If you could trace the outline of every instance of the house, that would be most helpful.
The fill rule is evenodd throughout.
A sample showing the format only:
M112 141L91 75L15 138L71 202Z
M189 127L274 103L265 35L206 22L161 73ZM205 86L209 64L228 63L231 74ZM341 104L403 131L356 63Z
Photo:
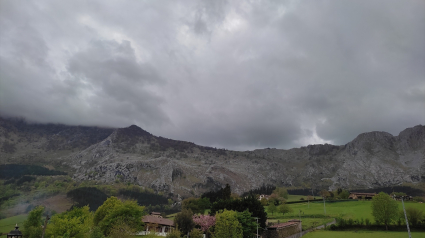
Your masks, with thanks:
M259 197L260 202L262 199L266 199L267 201L269 199L270 195L267 195L261 194Z
M156 212L151 212L150 215L147 215L142 218L142 220L145 224L146 230L138 233L135 235L146 235L152 232L153 232L158 236L166 236L168 232L170 232L175 227L173 221L162 217L160 213Z
M283 238L288 237L294 234L298 233L302 231L301 226L301 221L296 219L292 219L294 220L288 220L287 222L283 223L274 224L274 225L268 227L266 231L263 232L263 238Z
M150 215L155 217L162 218L161 213L157 212L151 212Z
M412 201L413 199L413 197L411 196L403 195L405 196L395 195L397 194L392 194L391 196L394 200L401 201L403 199L405 201Z
M351 192L348 198L349 199L367 199L365 200L371 199L378 194L374 193L361 193L353 192L352 194Z

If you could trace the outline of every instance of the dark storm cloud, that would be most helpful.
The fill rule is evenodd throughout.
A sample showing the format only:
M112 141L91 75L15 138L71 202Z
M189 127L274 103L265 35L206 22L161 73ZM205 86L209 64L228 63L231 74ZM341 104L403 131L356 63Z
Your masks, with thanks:
M85 2L31 1L24 5L11 1L1 1L0 6L0 111L2 115L23 116L31 121L117 126L139 125L154 134L216 147L242 150L268 147L287 148L315 143L345 144L363 132L381 130L396 134L405 128L425 122L425 3L421 1L188 1L95 1Z

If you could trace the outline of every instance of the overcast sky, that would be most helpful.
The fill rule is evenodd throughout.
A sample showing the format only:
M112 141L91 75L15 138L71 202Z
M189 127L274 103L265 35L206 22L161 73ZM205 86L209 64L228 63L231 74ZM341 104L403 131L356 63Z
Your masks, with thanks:
M271 147L285 149L321 143L346 144L362 132L385 131L397 135L402 129L425 123L425 1L421 0L283 1L233 1L217 0L197 1L161 0L141 1L55 1L27 1L1 0L0 8L0 115L25 117L29 121L117 127L125 127L135 124L155 135L215 147L242 150Z

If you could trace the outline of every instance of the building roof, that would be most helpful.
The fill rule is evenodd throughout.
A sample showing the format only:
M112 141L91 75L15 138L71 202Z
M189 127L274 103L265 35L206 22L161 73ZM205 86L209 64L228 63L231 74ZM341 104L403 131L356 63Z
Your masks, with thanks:
M284 223L280 223L273 225L268 228L272 229L281 229L294 226L299 224L301 222L298 220L291 220L289 221Z
M174 222L171 220L163 218L156 217L156 216L147 215L142 218L142 220L145 224L146 223L156 224L170 226L174 226Z
M350 195L352 194L359 195L372 195L370 196L374 195L373 196L377 194L375 193L365 193L355 192L351 192Z

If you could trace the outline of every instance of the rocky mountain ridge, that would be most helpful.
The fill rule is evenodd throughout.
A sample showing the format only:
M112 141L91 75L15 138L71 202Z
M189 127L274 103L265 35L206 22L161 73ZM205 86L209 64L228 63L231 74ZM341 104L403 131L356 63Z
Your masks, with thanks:
M106 183L119 182L129 182L152 188L158 191L182 195L198 195L206 191L220 188L227 183L231 185L233 191L239 194L265 184L318 188L368 188L397 185L403 183L412 183L425 182L425 126L420 125L405 129L397 137L385 132L370 132L361 134L345 145L314 145L286 150L269 148L243 152L200 146L190 142L179 141L155 136L134 125L120 129L46 124L29 124L22 120L0 118L0 163L25 163L44 164L59 169L65 169L77 180L93 180Z

